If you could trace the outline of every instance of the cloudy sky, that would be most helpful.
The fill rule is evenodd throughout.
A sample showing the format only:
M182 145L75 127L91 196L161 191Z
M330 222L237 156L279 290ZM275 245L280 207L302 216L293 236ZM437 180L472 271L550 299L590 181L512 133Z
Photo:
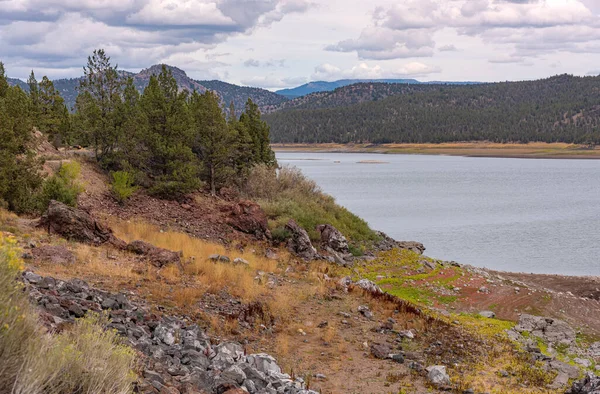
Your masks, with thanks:
M26 78L30 70L54 78L79 76L87 56L96 48L104 48L121 69L136 71L157 63L166 63L180 67L195 79L219 79L234 83L274 89L298 85L311 80L333 80L345 78L416 78L422 80L500 81L540 78L562 73L581 75L600 75L600 0L0 0L0 60L4 62L9 76Z

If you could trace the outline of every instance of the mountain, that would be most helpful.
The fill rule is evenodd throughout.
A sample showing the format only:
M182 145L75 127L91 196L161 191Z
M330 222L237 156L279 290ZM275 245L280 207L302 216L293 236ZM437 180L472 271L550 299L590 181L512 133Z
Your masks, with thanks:
M417 84L421 82L413 79L389 79L385 80L379 79L345 79L331 82L321 81L310 82L306 84L293 88L278 90L276 93L291 99L318 92L325 92L332 91L338 88L359 83L371 82L394 83L401 83L406 84L415 83Z
M180 91L185 90L191 92L196 91L203 93L207 90L211 90L217 93L226 108L233 101L238 115L242 113L246 102L249 97L258 104L265 112L277 107L287 100L285 97L263 89L239 86L219 81L197 81L192 79L182 70L173 66L165 65L172 73L177 82ZM77 89L82 76L81 78L59 79L53 81L56 89L60 92L70 110L74 108L77 95ZM132 77L135 85L140 92L148 85L151 75L158 75L162 69L162 65L154 65L137 73L133 73L125 71L118 71L125 78ZM9 78L10 85L17 85L27 91L29 86L24 82L18 79Z
M412 143L466 141L523 142L535 141L600 144L600 77L574 77L567 74L535 81L510 82L470 85L407 85L363 84L339 88L333 92L309 95L300 103L295 100L289 103L289 109L284 108L263 117L271 127L272 142L322 143L331 142Z
M233 101L237 114L241 113L244 109L249 96L261 109L263 113L271 112L274 108L278 108L282 104L288 100L285 97L267 90L261 88L240 86L216 80L210 81L198 81L199 84L210 90L218 92L224 104L228 105Z
M416 92L429 91L439 89L438 85L407 83L403 83L362 82L338 88L332 91L318 92L313 93L283 102L278 107L265 109L267 113L283 110L298 109L320 109L346 106L368 101L378 101L390 96L401 94L407 94Z
M26 82L23 81L19 79L13 78L7 78L9 85L14 86L18 86L22 88L20 89L26 90L30 89L29 88Z
M413 79L344 79L331 82L321 81L312 82L293 88L278 90L276 93L292 99L318 92L325 92L332 91L338 88L359 83L377 83L400 84L444 84L451 85L474 84L478 84L478 82L443 82L439 81L427 82L423 82Z

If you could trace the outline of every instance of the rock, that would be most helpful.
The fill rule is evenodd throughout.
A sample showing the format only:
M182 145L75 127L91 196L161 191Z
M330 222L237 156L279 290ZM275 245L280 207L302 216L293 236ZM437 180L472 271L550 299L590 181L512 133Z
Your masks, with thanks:
M345 254L349 253L349 248L347 240L342 233L337 230L336 228L329 224L317 225L316 230L320 233L322 245L326 246L339 253Z
M231 259L227 256L216 254L212 254L207 258L210 260L215 262L230 263L231 261Z
M285 227L291 233L291 237L288 241L288 248L290 252L307 261L318 259L319 256L316 250L313 246L307 232L292 219L291 218Z
M382 289L373 282L367 279L362 279L357 282L356 281L356 285L369 292L375 294L381 294L383 293Z
M415 336L412 330L405 330L398 332L398 336L402 338L413 339L415 338Z
M241 385L244 381L246 379L246 375L240 367L236 365L233 365L221 373L220 377L223 379L235 382L236 383Z
M586 368L588 368L592 366L592 362L590 360L581 358L574 358L573 361L574 362Z
M433 384L437 386L444 386L450 384L450 377L447 375L445 366L441 366L431 366L426 368L428 380Z
M229 216L226 220L227 224L239 231L254 235L254 237L260 240L271 239L271 234L268 228L268 223L266 214L259 205L251 201L243 200L238 203L231 208L231 212Z
M358 312L368 319L372 319L373 318L373 314L370 310L368 306L362 305L358 307Z
M559 372L567 375L569 379L574 379L580 377L580 372L579 368L573 365L557 360L553 360L548 363L548 365L550 368Z
M596 358L600 358L600 342L596 342L592 344L591 344L589 350L588 348L588 353L590 357Z
M561 372L559 372L553 381L549 386L548 384L548 388L555 390L562 388L567 386L569 379L569 378L568 374Z
M117 239L109 228L104 226L97 221L88 213L80 209L70 207L58 201L52 200L49 205L48 209L37 225L46 228L49 233L56 233L68 239L91 244L96 246L107 243L111 243L119 247L123 247L123 242Z
M28 271L23 274L25 280L29 283L34 284L38 284L42 279L42 277L41 276L34 273L35 272Z
M514 328L519 332L529 332L533 335L544 339L548 342L554 344L561 344L570 345L574 343L576 336L575 331L565 322L557 319L540 317L526 314L521 314L518 325Z
M59 264L68 265L76 263L76 259L72 252L63 246L44 245L39 247L33 248L31 252L33 259L39 262L45 262L53 264Z
M159 268L169 264L181 264L181 253L176 252L161 248L140 240L136 240L128 244L126 248L129 251L145 257L151 264Z
M239 265L248 266L251 264L248 261L242 258L236 258L233 260L233 264L235 265Z
M479 311L479 316L481 316L485 318L495 318L496 315L495 314L493 311L481 311L480 313Z
M588 373L585 378L581 380L574 383L570 389L566 391L566 394L600 394L600 377L596 376L592 373Z
M382 232L376 232L380 239L374 246L375 249L379 251L387 251L396 248L410 250L421 255L426 249L422 243L415 242L411 241L407 241L399 242L390 237L386 234Z
M370 348L370 351L372 355L376 358L381 359L386 359L390 357L391 350L387 345L381 344L372 344Z
M402 364L405 360L404 355L400 354L391 354L390 357L394 362Z
M260 354L255 354L247 356L247 363L258 371L264 374L269 375L276 373L281 373L281 369L278 365L273 357L267 354L262 353Z

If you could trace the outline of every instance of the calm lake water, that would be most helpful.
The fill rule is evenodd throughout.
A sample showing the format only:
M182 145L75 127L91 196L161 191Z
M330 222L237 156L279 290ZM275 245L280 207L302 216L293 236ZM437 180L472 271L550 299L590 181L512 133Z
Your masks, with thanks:
M439 156L332 153L300 153L278 152L277 157L280 164L297 166L310 178L316 181L324 191L334 196L338 202L366 220L373 228L383 231L398 240L415 240L425 244L427 255L436 258L500 270L509 271L579 275L600 275L600 160L561 160L489 158L475 158ZM380 164L358 164L366 160L385 161Z

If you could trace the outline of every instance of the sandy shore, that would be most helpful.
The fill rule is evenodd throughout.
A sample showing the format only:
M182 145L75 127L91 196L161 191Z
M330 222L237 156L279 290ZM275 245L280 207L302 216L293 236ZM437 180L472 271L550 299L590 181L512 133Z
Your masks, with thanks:
M566 159L600 159L600 147L592 147L585 145L578 145L562 143L540 143L516 144L506 144L483 142L462 142L460 143L425 144L382 144L378 145L368 144L272 144L272 148L277 152L321 152L344 153L368 153L401 154L447 155L454 156L480 157L517 158Z

